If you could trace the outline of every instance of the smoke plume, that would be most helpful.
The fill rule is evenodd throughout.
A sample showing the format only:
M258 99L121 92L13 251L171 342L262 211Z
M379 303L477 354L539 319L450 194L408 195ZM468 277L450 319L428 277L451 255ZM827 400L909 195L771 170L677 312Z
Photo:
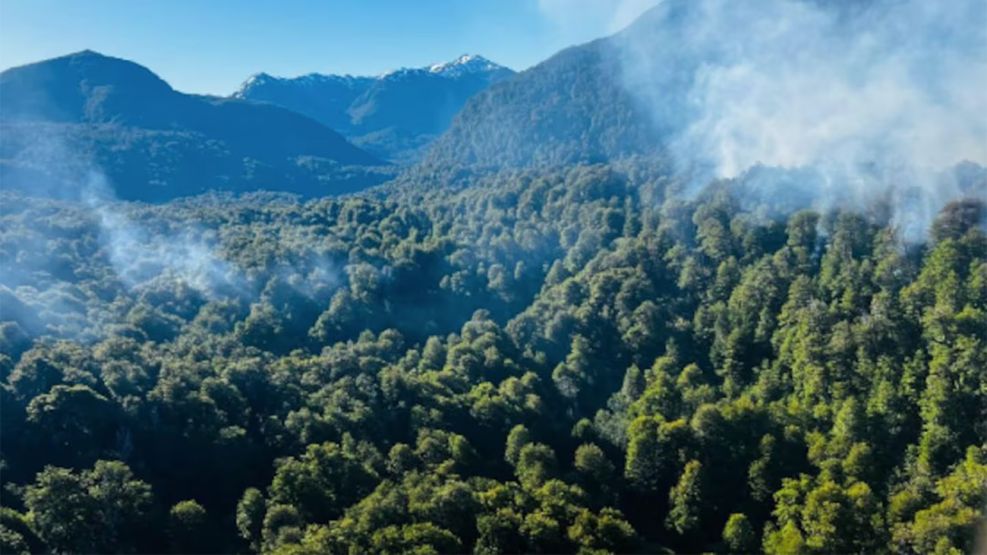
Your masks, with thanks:
M713 178L742 178L755 166L811 170L815 201L823 207L860 207L876 200L892 203L896 221L906 235L921 234L929 219L944 203L960 195L987 196L980 182L973 191L944 170L963 161L987 164L987 4L981 0L926 1L922 0L743 0L666 0L616 37L624 85L652 116L679 171L698 184Z
M219 291L239 288L243 278L235 267L218 256L212 243L205 237L210 234L194 226L189 227L183 222L175 222L184 229L149 229L126 214L126 205L115 201L102 173L90 172L82 191L82 200L98 219L101 236L114 271L120 280L131 289L156 279L176 280L209 298L216 296Z

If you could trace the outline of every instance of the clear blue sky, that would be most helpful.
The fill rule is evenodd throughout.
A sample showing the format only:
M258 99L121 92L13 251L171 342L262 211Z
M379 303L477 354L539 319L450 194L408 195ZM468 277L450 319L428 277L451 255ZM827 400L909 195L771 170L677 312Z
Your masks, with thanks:
M477 53L515 69L525 69L565 47L611 33L657 0L240 0L0 0L0 69L87 49L136 61L150 68L181 91L228 95L249 75L262 71L281 76L292 76L311 72L373 74L404 66L421 66L451 59L463 53Z

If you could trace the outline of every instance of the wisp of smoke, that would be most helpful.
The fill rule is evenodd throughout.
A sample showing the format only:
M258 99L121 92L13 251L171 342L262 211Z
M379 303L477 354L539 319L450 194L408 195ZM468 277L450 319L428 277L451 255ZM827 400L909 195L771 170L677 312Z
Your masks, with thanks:
M187 226L178 231L157 228L152 230L130 217L128 205L118 201L104 174L88 152L73 146L73 142L53 127L46 133L32 136L28 147L20 152L18 162L24 167L46 167L55 171L39 193L43 196L67 200L85 207L98 223L101 242L117 277L129 288L135 288L154 280L177 280L207 297L212 297L221 289L239 288L242 278L237 268L223 260L195 226Z
M929 1L925 0L666 0L617 37L624 83L652 116L679 170L701 184L709 179L742 177L751 167L813 168L816 203L822 207L861 207L877 198L892 203L896 222L907 240L921 238L931 216L944 204L961 193L987 196L987 191L961 191L962 186L943 177L943 170L962 161L987 164L987 2L976 0Z
M194 228L176 232L157 230L151 231L121 212L122 206L114 202L112 193L101 173L90 172L81 191L82 200L98 218L101 232L110 260L117 275L127 286L132 288L159 278L177 280L208 297L215 295L220 290L238 286L242 278L236 269L217 255L214 248L197 235Z
M325 250L314 248L289 253L273 267L243 267L221 255L218 230L197 222L197 205L208 211L211 200L207 198L181 203L153 206L120 201L94 157L54 125L47 133L33 133L17 157L18 166L38 169L39 188L21 191L26 195L57 199L57 207L71 221L81 221L85 233L92 233L99 248L89 269L102 277L104 268L136 298L145 293L163 290L191 290L203 299L254 299L272 296L282 299L300 295L317 305L326 303L347 278ZM63 242L50 235L50 224L24 221L31 229L31 245L20 245L12 259L0 261L0 299L6 306L0 308L0 321L17 313L32 335L45 333L82 340L97 338L102 325L109 324L114 316L88 310L88 300L80 295L71 272L64 271ZM296 245L309 243L313 238L288 235L277 240ZM137 186L141 184L125 183L117 186Z

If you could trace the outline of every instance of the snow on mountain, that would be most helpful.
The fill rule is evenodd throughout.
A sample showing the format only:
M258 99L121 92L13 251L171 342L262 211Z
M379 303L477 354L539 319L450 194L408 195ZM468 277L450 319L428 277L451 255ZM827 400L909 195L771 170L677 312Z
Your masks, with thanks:
M506 69L502 66L491 61L479 55L469 54L464 54L455 60L448 62L435 64L429 67L429 71L434 74L439 74L451 77L457 77L462 75L471 73L494 72Z
M245 97L249 88L266 85L277 82L289 82L295 84L350 84L355 87L368 85L374 81L397 76L420 74L431 74L456 79L467 75L488 73L493 74L507 74L514 73L511 69L496 63L480 55L474 54L464 54L451 61L438 63L422 67L404 67L388 71L375 76L363 76L347 74L333 74L311 73L295 77L277 77L264 72L257 73L246 79L232 96L239 98Z
M280 78L261 72L246 80L233 97L280 105L303 114L341 133L355 143L381 158L403 163L416 160L429 143L449 126L453 117L470 97L491 85L514 75L512 70L476 54L464 54L451 61L413 68L403 68L376 76L328 75L314 73L292 78Z

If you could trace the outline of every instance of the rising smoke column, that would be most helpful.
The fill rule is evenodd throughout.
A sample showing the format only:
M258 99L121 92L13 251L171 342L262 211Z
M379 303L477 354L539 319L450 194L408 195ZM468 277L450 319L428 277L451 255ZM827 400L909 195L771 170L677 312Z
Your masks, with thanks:
M944 204L960 195L987 196L982 185L968 191L944 170L962 161L987 164L987 3L980 0L923 1L919 0L743 0L666 0L616 37L624 85L650 114L680 172L694 177L697 185L713 178L735 178L758 166L813 169L812 187L820 207L861 207L878 199L892 203L897 223L906 236L922 235L931 216Z

